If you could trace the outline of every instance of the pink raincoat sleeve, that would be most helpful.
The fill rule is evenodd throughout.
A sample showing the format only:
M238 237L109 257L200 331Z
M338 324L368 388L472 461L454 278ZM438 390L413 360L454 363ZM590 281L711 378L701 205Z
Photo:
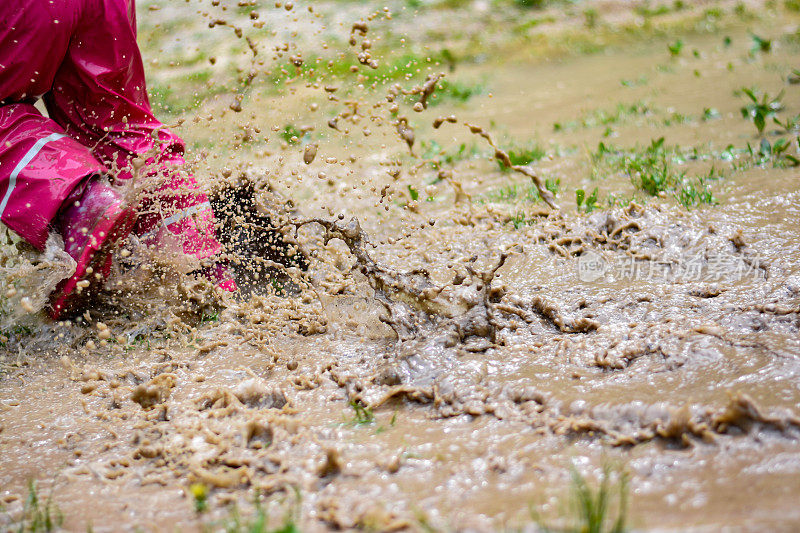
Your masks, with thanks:
M87 148L69 136L62 126L41 114L32 104L51 89L60 61L70 44L71 34L80 12L75 6L61 2L57 4L44 0L1 0L0 5L0 220L40 250L44 247L50 224L67 196L86 176L106 170Z
M154 117L147 94L143 64L136 40L135 6L133 0L86 0L93 9L86 9L73 37L72 44L56 76L53 90L45 99L50 115L83 144L95 147L93 153L107 166L118 169L118 177L130 177L132 159L152 151L158 137L158 147L155 162L160 165L166 180L152 197L145 199L135 232L151 243L161 230L181 237L184 252L202 259L219 253L221 247L215 236L213 212L206 196L200 189L193 177L179 173L175 167L183 164L184 143Z

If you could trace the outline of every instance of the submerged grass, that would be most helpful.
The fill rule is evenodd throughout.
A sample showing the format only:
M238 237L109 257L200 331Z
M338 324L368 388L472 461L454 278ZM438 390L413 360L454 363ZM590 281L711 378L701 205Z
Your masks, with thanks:
M572 131L582 128L590 128L614 125L628 122L637 117L652 115L654 111L651 105L644 101L639 100L628 104L620 103L611 109L599 109L591 111L578 119L573 121L553 123L553 132Z
M542 159L548 154L542 146L535 142L531 142L525 145L513 145L506 150L510 160L513 165L518 165L525 166ZM506 171L512 170L502 162L498 160L498 164L501 170Z
M615 46L623 46L630 43L641 42L642 38L655 38L671 41L667 48L671 56L680 55L684 48L681 40L697 35L717 33L740 25L743 20L750 20L760 15L741 9L725 10L718 7L713 7L703 10L693 8L691 3L675 2L671 10L665 10L660 6L655 8L658 15L673 13L673 16L664 17L641 13L643 19L633 20L615 24L597 20L591 13L587 19L588 23L581 26L572 25L563 32L555 31L548 33L538 30L538 26L557 21L552 17L542 17L519 23L512 32L534 46L519 47L517 43L510 43L506 45L517 53L529 58L540 57L555 57L561 55L594 54Z
M7 531L15 531L19 533L31 533L50 532L61 528L63 524L63 515L60 509L53 501L53 495L52 490L46 500L42 500L39 495L35 482L29 480L28 487L28 495L26 499L20 521L17 525Z
M734 93L746 97L748 101L740 110L741 114L744 119L752 121L757 130L760 141L756 149L747 143L746 151L752 164L760 166L770 163L776 168L783 168L800 166L800 136L795 136L794 142L797 148L795 155L790 152L793 142L791 136L800 130L800 115L781 119L776 115L785 108L782 100L784 95L783 90L774 97L760 92L756 89L743 87ZM780 130L767 133L789 135L789 137L782 137L775 140L771 143L767 138L765 130L769 118Z
M475 144L471 144L461 143L458 147L444 148L434 140L427 141L423 140L420 144L421 148L421 159L427 162L430 167L437 170L444 167L449 167L460 161L479 158L487 155Z
M520 184L516 183L511 183L488 191L478 198L479 203L495 202L506 203L514 203L519 201L528 202L537 202L541 201L541 197L535 185L531 183ZM561 184L560 179L549 178L545 180L545 188L556 196L558 194Z
M34 332L32 328L26 325L15 325L6 329L0 330L0 348L6 348L9 343L17 342L25 338L33 336Z
M439 89L436 93L434 98L429 103L435 106L447 101L451 101L457 103L465 103L474 97L482 95L487 91L482 84L468 84L455 80L442 79L439 83Z
M763 166L770 163L775 168L781 168L796 167L800 166L800 135L794 139L794 144L797 149L796 155L789 152L793 143L791 139L783 138L776 139L772 144L766 138L762 138L757 148L752 147L749 142L745 150L749 157L748 163L758 166ZM748 167L745 163L744 168Z
M569 502L569 517L563 521L570 525L562 526L553 526L544 523L535 509L531 509L532 516L542 530L548 533L623 533L627 530L628 492L628 481L627 474L623 472L615 474L610 466L606 465L603 470L599 485L595 488L573 467L571 473L571 486Z
M624 155L618 162L619 168L628 175L636 187L654 197L675 187L682 177L672 171L667 158L667 152L664 146L664 138L662 137L651 142L650 146L641 151L632 151Z
M539 200L539 194L536 188L533 184L527 184L523 185L512 183L491 190L484 194L481 200L485 202L511 202L519 200L534 202Z
M587 198L585 190L581 189L576 189L576 203L578 211L588 213L599 207L598 200L598 189L596 186Z
M591 154L591 160L593 177L596 178L606 172L618 172L628 176L635 188L653 197L664 197L671 195L686 208L702 204L714 204L716 201L711 191L709 182L717 177L713 167L706 176L691 177L675 168L675 160L680 159L677 148L668 148L662 137L651 141L650 145L626 150L618 149L599 143L597 151Z
M259 494L256 493L253 504L255 509L251 515L243 516L238 506L234 505L230 510L228 515L220 522L204 525L203 530L207 533L223 531L227 533L301 533L296 523L296 509L290 510L284 517L282 522L276 527L271 527L268 513L259 500Z
M347 421L348 425L359 426L372 424L375 420L375 416L371 408L364 405L356 401L352 401L348 404L354 411L353 417Z
M211 79L213 75L210 70L202 69L185 76L175 77L168 80L153 80L148 85L148 95L152 106L159 114L163 113L170 116L175 116L199 109L204 101L218 95L230 92L233 90L223 84L212 83Z
M305 134L299 129L295 126L291 124L287 124L280 132L280 137L288 144L298 144L300 140L304 138Z
M779 111L783 109L784 105L782 102L784 92L781 92L777 95L772 97L765 93L760 93L757 89L744 87L735 93L743 95L749 100L740 110L743 118L752 120L758 132L758 135L762 135L768 118L774 118Z
M446 48L434 53L420 54L409 52L394 55L391 50L385 50L385 54L377 49L375 55L384 59L374 69L362 66L357 60L347 57L343 58L338 56L322 57L316 62L308 62L290 69L275 69L267 79L267 86L282 87L287 81L299 78L312 82L332 82L338 79L348 79L352 77L354 70L358 72L365 86L378 85L395 82L424 78L428 71L428 67L437 67L443 70L456 62L454 55ZM453 95L463 95L468 93L467 99L479 89L449 81Z

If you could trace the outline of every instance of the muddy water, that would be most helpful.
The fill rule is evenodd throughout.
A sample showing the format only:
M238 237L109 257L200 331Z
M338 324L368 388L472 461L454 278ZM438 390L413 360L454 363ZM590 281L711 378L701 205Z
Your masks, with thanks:
M236 503L246 515L257 492L275 525L289 512L303 530L351 529L536 530L530 507L547 521L564 524L572 467L594 482L608 463L630 476L630 523L634 528L792 530L800 524L796 503L800 482L800 255L798 170L761 167L738 171L722 159L681 164L690 173L705 172L712 163L727 172L712 185L720 204L687 210L669 200L637 196L634 204L577 214L573 199L576 186L635 195L628 178L615 173L592 181L587 153L601 141L626 148L664 135L670 145L719 149L754 143L754 128L737 114L743 101L731 91L755 82L770 94L786 89L784 117L798 114L798 90L780 77L797 63L797 48L778 45L768 59L751 59L745 28L731 28L733 46L723 48L720 35L683 38L700 56L669 59L664 43L609 50L605 55L534 62L512 59L464 67L458 79L485 80L490 92L461 105L445 104L419 115L408 113L419 139L437 139L443 147L474 142L479 156L454 163L451 179L433 183L439 169L415 165L393 127L376 125L374 138L339 137L324 124L341 109L308 86L290 94L250 95L241 114L231 113L224 97L199 109L217 118L184 125L182 132L190 141L231 138L237 123L264 130L291 120L314 125L320 153L310 166L302 162L303 145L215 146L222 156L197 165L202 178L222 166L236 167L294 201L292 212L268 190L261 196L290 222L312 259L308 273L296 273L298 294L253 296L212 309L212 296L175 279L131 293L123 306L107 297L87 319L70 325L31 321L33 336L8 341L0 384L0 494L4 527L20 517L28 479L38 480L41 495L52 493L71 530L191 530L219 526ZM550 155L533 166L543 178L560 178L559 211L522 199L497 202L490 192L509 185L530 186L527 176L499 172L486 143L463 124L481 124L501 146L538 139ZM568 123L599 109L645 100L653 112L623 117L611 127L586 126L553 133L553 122ZM196 514L187 488L197 482L209 489L209 511ZM451 113L460 121L432 130L433 117ZM123 338L102 344L98 320ZM370 408L375 420L357 419L352 403ZM716 107L722 118L705 122L699 118L705 107ZM403 163L398 177L387 174L387 161ZM666 125L676 111L695 119ZM631 88L619 82L644 76L647 81ZM511 221L521 210L529 222L516 227ZM411 209L408 185L421 192ZM311 114L308 101L331 107ZM456 195L455 181L472 200Z

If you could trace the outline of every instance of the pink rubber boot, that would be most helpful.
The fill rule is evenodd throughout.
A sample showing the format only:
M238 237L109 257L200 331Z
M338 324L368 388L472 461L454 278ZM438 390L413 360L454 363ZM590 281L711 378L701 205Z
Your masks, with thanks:
M218 287L227 292L236 292L238 287L233 277L229 267L224 263L217 263L212 266L200 269L197 273L201 275L213 283Z
M229 292L235 292L238 288L230 269L223 260L217 260L223 249L216 236L214 211L207 196L202 191L193 176L181 174L169 166L165 166L160 170L165 174L166 178L159 188L153 191L142 200L137 210L139 214L133 233L138 236L142 243L156 250L163 249L170 245L164 243L177 239L185 255L195 257L206 265L192 273L201 275L223 290Z
M122 199L111 187L96 179L92 178L77 187L67 200L53 223L60 231L65 243L65 250L77 263L76 271L71 277L61 282L50 296L51 306L50 316L55 320L82 311L87 300L100 289L110 273L112 256L111 251L112 245L129 234L136 218L134 211L125 205Z

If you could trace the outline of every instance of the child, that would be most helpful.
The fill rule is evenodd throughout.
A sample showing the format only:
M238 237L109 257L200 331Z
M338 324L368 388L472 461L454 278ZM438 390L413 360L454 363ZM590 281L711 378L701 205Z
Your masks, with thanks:
M54 319L83 310L88 295L101 286L110 269L112 244L132 232L149 246L178 237L183 252L206 264L200 271L225 290L237 289L225 266L213 259L222 251L214 230L214 215L207 198L192 176L181 175L175 166L183 164L184 143L154 118L148 99L141 56L136 41L135 0L1 0L0 5L0 220L37 248L43 249L49 232L56 229L64 239L66 252L78 262L74 276L61 282L51 296L51 315ZM123 180L132 178L143 164L158 171L143 171L152 184L150 197L133 210L103 178ZM42 97L49 116L45 117L32 105Z

